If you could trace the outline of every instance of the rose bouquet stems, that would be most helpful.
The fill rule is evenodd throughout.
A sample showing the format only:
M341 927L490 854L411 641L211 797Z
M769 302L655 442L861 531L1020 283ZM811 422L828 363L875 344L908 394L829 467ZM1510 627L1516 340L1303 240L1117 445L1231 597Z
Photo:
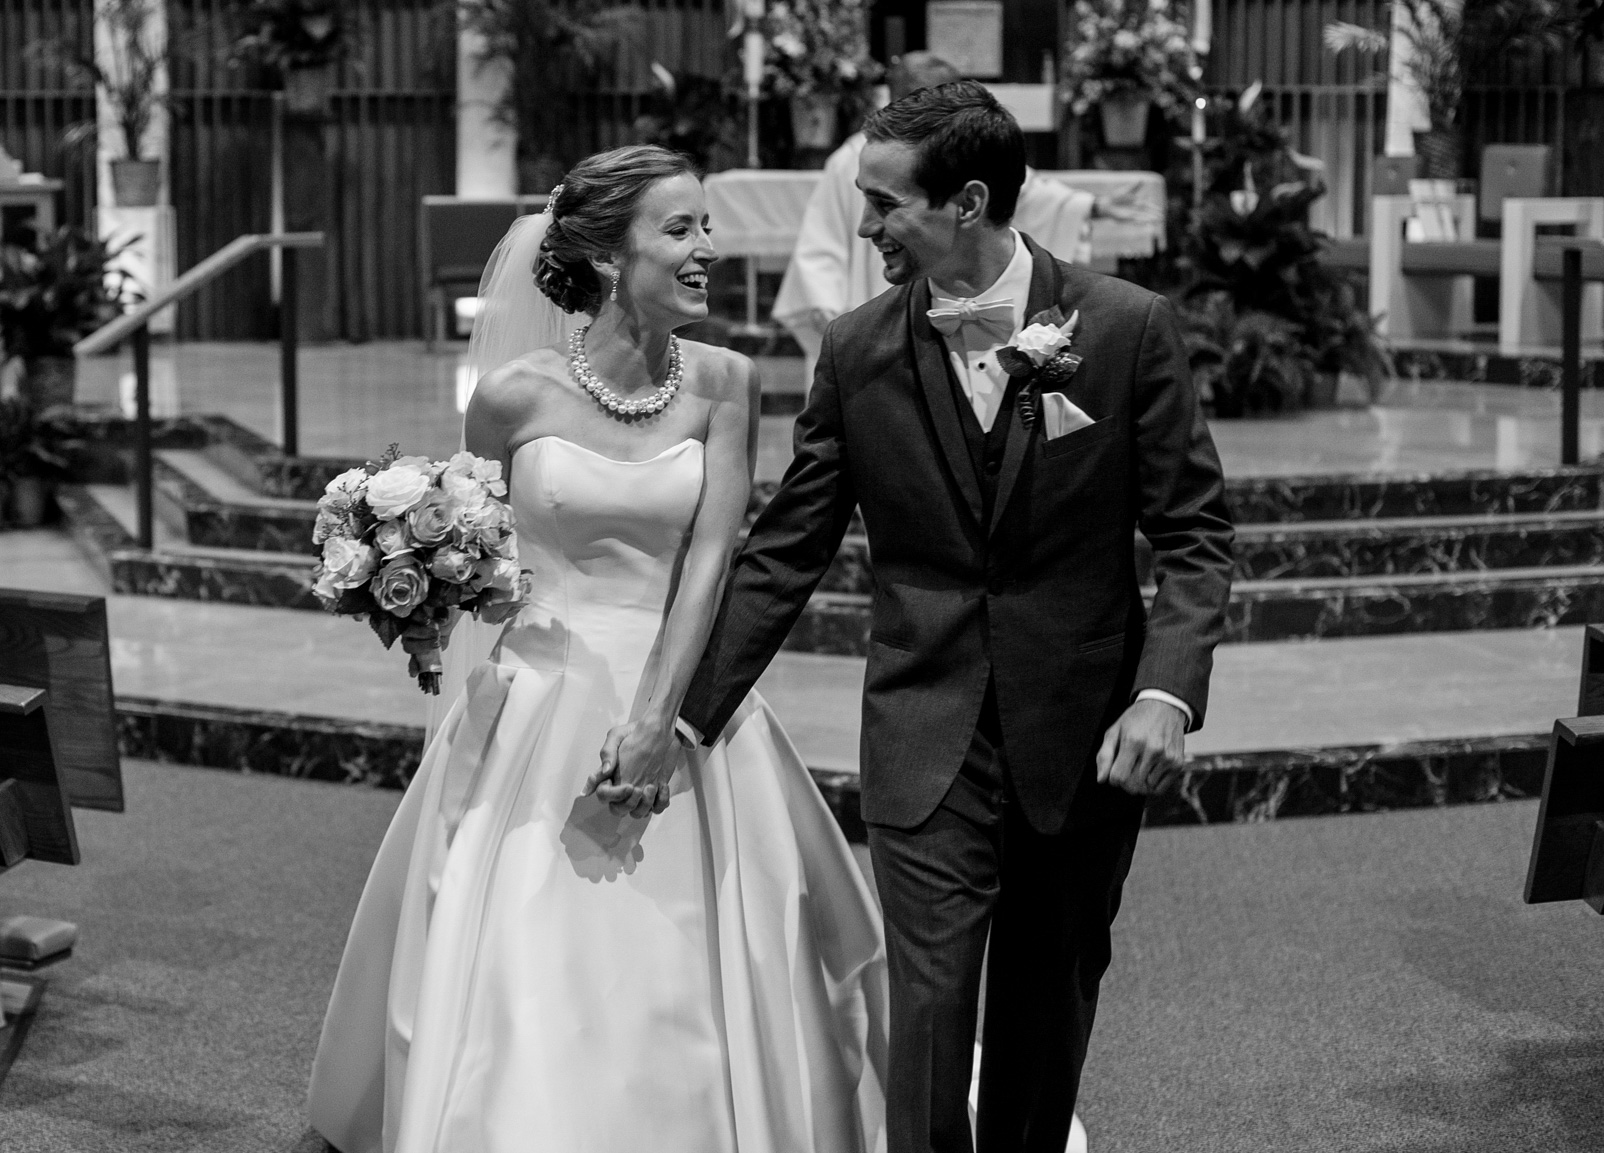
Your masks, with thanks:
M382 458L333 478L320 501L313 538L323 549L314 571L313 592L328 611L366 621L388 650L399 639L409 656L408 670L425 693L439 694L443 651L458 612L473 612L479 619L498 624L516 614L529 597L529 574L519 569L513 511L504 499L507 491L499 464L463 451L440 463L420 456L400 456L394 444Z

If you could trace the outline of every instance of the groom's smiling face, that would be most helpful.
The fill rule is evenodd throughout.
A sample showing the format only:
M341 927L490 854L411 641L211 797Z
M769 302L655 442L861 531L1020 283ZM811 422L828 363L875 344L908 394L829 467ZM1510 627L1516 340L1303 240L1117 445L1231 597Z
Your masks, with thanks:
M940 277L941 268L952 257L959 226L959 210L957 197L936 208L916 179L918 156L916 149L898 141L870 141L862 150L857 183L867 202L857 234L873 243L882 254L886 280L896 286L924 277Z

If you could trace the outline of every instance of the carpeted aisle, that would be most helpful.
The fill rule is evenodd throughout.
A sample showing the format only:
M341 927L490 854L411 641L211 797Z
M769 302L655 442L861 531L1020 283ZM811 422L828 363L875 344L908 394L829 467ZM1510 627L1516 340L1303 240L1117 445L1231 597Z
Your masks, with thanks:
M1526 908L1518 902L1535 805L1518 804L1144 833L1123 911L1081 1104L1095 1153L1450 1153L1515 1150L1563 1153L1604 1147L1604 920L1581 906ZM128 814L78 814L85 864L75 870L31 863L0 878L0 914L30 912L78 919L84 936L77 956L59 968L23 1054L0 1092L0 1149L5 1153L319 1151L302 1118L304 1082L348 919L397 795L335 785L127 762Z
M125 761L129 810L124 814L76 813L83 863L74 869L31 862L0 878L0 915L25 912L77 920L82 936L74 957L56 968L38 1019L0 1093L0 1149L7 1153L311 1153L324 1147L308 1135L303 1106L307 1073L350 914L399 794L328 784Z
M1081 1108L1096 1153L1228 1153L1302 1151L1385 1153L1565 1153L1604 1150L1604 920L1580 903L1527 907L1520 900L1536 804L1520 803L1193 829L1149 830L1140 841L1090 1056Z

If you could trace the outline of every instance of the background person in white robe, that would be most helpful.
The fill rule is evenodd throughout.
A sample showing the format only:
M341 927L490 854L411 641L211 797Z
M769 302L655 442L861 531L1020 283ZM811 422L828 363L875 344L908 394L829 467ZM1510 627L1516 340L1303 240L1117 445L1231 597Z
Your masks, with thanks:
M803 216L797 242L774 304L772 318L790 331L805 354L805 379L811 382L824 331L829 321L883 293L889 286L883 275L883 261L871 242L856 235L865 201L855 182L866 137L858 131L830 156ZM1089 263L1089 222L1095 197L1028 169L1013 220L1014 226L1060 259L1074 263ZM929 52L915 51L896 60L886 77L892 101L919 89L961 78L955 67Z

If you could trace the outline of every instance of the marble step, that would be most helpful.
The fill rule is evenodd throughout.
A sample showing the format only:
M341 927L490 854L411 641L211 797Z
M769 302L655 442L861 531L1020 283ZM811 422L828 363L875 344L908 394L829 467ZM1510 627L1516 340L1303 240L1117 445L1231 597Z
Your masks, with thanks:
M1238 580L1264 580L1438 573L1599 564L1604 561L1604 510L1583 511L1239 524L1234 548Z
M1353 637L1466 630L1547 628L1604 620L1604 568L1592 564L1483 571L1241 581L1234 583L1227 619L1226 643ZM870 596L859 593L820 592L815 595L785 643L788 650L849 656L867 654L871 612Z
M1585 564L1460 571L1237 581L1228 615L1227 642L1380 635L1406 632L1545 627L1604 619L1604 567ZM319 610L310 592L312 565L307 555L192 545L164 529L150 553L132 546L132 491L101 486L66 486L60 497L73 533L100 556L100 564L117 591L190 599ZM788 650L860 657L867 654L871 599L862 589L868 573L852 569L860 554L847 549L832 568L831 583L816 593L785 643Z
M1228 496L1237 524L1436 516L1503 515L1604 509L1604 466L1595 464L1568 468L1539 468L1514 471L1466 470L1439 473L1329 474L1294 476L1232 476L1227 479ZM354 458L285 457L274 444L224 416L186 417L185 427L205 432L204 453L252 492L262 496L315 501L331 478L361 461ZM756 486L750 506L753 516L767 503L778 483L768 478Z

